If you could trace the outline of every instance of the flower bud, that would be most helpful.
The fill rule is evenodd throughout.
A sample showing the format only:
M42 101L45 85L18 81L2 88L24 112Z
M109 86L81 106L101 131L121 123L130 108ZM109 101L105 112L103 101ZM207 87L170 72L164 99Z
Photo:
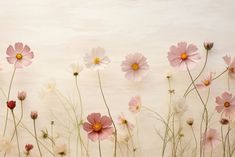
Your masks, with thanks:
M222 118L220 121L221 124L223 125L227 125L229 122L229 120L225 118Z
M188 118L186 122L187 122L188 125L192 126L194 122L194 119L192 118Z
M31 117L33 120L37 119L38 115L39 114L35 111L32 111L31 113Z
M26 144L25 147L26 152L30 152L33 148L33 145L31 144Z
M212 49L214 44L213 42L204 42L204 48L208 51Z
M21 101L25 100L26 96L27 95L25 91L19 91L18 94L18 99Z
M12 110L14 109L16 105L16 101L10 100L12 101L8 101L7 103L7 107Z

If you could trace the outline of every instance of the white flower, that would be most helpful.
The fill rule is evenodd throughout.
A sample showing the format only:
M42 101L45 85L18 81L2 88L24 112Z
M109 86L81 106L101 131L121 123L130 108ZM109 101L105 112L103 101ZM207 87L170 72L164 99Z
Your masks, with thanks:
M70 65L73 75L75 76L79 75L82 70L83 70L83 66L78 64L74 64L76 63Z
M184 97L176 96L174 96L172 101L173 109L174 113L180 116L181 116L183 115L186 110L187 112L188 105L187 107L186 99Z
M3 137L3 138L0 139L0 152L6 152L8 154L12 152L14 150L15 146L9 139Z
M100 47L96 47L98 48L93 48L91 53L87 53L84 58L84 61L87 68L91 68L95 70L99 70L104 69L105 66L109 63L110 63L110 59L105 55L105 49L104 49Z
M54 150L55 154L61 156L65 156L67 153L67 148L66 144L57 144L59 145L55 145Z

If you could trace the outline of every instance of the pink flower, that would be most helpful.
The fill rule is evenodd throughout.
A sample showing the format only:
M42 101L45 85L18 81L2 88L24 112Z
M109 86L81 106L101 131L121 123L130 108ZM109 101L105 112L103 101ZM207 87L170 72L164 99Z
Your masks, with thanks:
M214 149L216 146L217 145L220 143L220 138L219 138L220 136L216 129L212 129L210 128L205 134L204 132L202 143L203 141L203 146L206 148Z
M233 59L230 57L226 55L226 56L223 57L223 58L225 62L228 66L228 72L229 76L231 79L235 79L235 57L233 57Z
M113 132L112 123L111 119L107 116L101 116L101 114L99 113L93 113L89 115L88 116L87 118L88 122L83 123L83 128L87 133L88 131L88 138L92 140L92 141L101 140L107 139Z
M14 49L12 45L11 45L8 47L6 52L9 57L7 57L7 61L11 64L14 64L16 68L22 68L23 66L27 66L31 64L33 62L30 60L34 58L34 55L32 51L31 51L29 46L27 45L24 46L23 43L17 42L19 43L15 43Z
M134 98L133 96L129 102L129 111L135 113L139 112L141 107L142 102L141 104L141 98L139 96L135 96Z
M7 103L7 107L12 110L16 107L16 101L10 100L12 101L8 101Z
M87 53L84 58L85 64L87 68L91 68L95 70L99 70L104 69L107 65L108 64L110 63L110 59L106 56L105 51L105 49L100 47L96 47L98 48L93 48L91 53L89 54Z
M18 98L21 102L22 101L26 99L26 95L27 95L26 91L18 91Z
M36 120L38 116L38 112L36 111L31 111L31 114L30 115L33 120Z
M179 68L181 70L187 70L187 65L189 69L192 69L201 58L199 53L195 51L197 51L198 50L196 46L193 44L189 44L188 46L186 42L181 42L177 44L177 46L174 45L170 47L170 51L168 53L168 59L170 63L171 66Z
M207 76L205 76L203 80L202 79L201 83L196 84L196 87L200 89L206 88L210 86L212 82L212 74L214 73L210 72Z
M149 65L148 65L146 57L139 53L133 53L135 54L130 54L126 56L124 61L123 61L121 65L122 67L122 71L127 73L125 75L125 76L128 80L141 81L146 74L147 70L149 69Z
M233 114L235 111L235 95L234 97L231 93L225 92L220 96L222 97L218 96L216 98L216 102L218 105L216 107L217 112L220 113L223 111L224 114L225 112L225 116L229 116Z
M122 112L120 116L119 114L118 120L119 124L123 129L127 127L129 129L133 129L134 127L134 125L126 119L123 113Z

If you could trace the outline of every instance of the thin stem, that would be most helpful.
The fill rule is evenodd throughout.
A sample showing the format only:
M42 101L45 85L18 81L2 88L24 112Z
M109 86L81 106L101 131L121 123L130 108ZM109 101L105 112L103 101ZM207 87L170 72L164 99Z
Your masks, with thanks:
M223 125L221 125L221 139L223 147L223 157L225 157L225 147L224 136L223 129Z
M21 103L21 115L19 121L17 123L17 127L18 127L22 120L23 116L23 105L22 101L20 101ZM15 132L14 130L12 137L11 138L11 142L13 140L15 133Z
M42 153L40 148L37 136L36 125L35 119L34 121L33 119L34 131L35 137L37 145L40 155L40 157L42 157Z
M192 126L191 127L191 128L193 135L195 143L195 150L194 157L196 157L197 151L197 139L195 133L195 132Z
M110 118L112 122L114 129L114 135L115 139L114 148L114 157L116 157L117 153L117 131L116 126L111 115L111 113L105 98L102 87L101 83L100 74L98 70L97 72L98 74L99 86L104 102L105 106L108 112Z
M206 52L206 58L203 66L201 70L194 80L193 79L194 82L200 77L204 70L206 66L208 58L208 49ZM184 96L186 96L188 91L189 91L190 87L193 85L192 81L186 90L184 94Z
M193 85L197 93L199 98L202 103L204 108L204 112L206 113L206 117L205 122L206 120L205 130L205 134L207 132L208 122L208 111L206 105L201 96L197 88L196 87L194 80L191 74L189 69L188 68L187 64L186 63L187 70ZM204 149L202 149L202 144L200 141L200 157L202 156L202 150L204 155ZM202 117L203 119L205 118L203 117Z
M9 101L10 94L13 81L16 70L16 68L14 68L11 79L9 86L7 97L7 101ZM6 132L7 124L9 110L7 107L5 122L3 136L4 136Z
M14 113L13 110L11 110L13 118L15 129L16 137L18 149L19 157L21 157L20 149L18 135L17 126Z
M137 117L135 118L136 120L136 124L137 132L138 144L138 148L140 151L140 156L142 157L143 155L142 156L142 151L140 142L139 131L139 127Z
M136 156L136 152L135 154L136 151L136 147L135 149L134 143L130 130L128 126L128 124L126 124L126 126L129 136L131 140L132 148L134 157Z
M99 153L100 157L102 157L101 146L100 140L98 140L99 149Z

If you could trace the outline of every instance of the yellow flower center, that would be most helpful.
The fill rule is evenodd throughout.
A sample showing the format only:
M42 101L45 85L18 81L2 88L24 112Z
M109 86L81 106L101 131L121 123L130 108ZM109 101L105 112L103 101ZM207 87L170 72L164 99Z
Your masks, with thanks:
M204 82L203 82L205 86L209 86L210 85L210 81L208 80L204 80Z
M21 53L17 53L16 56L17 59L20 60L24 57L23 56Z
M224 107L228 108L229 106L230 108L230 103L229 102L225 102L224 105Z
M101 58L96 57L94 60L94 64L99 64L101 60L99 59Z
M183 52L181 55L181 59L184 60L186 60L188 57L187 53Z
M139 69L139 64L135 63L133 65L132 63L132 68L135 72L136 71Z
M101 123L95 123L92 127L94 131L99 132L102 128L102 127Z
M123 124L127 124L129 122L125 119L122 119L121 122Z

